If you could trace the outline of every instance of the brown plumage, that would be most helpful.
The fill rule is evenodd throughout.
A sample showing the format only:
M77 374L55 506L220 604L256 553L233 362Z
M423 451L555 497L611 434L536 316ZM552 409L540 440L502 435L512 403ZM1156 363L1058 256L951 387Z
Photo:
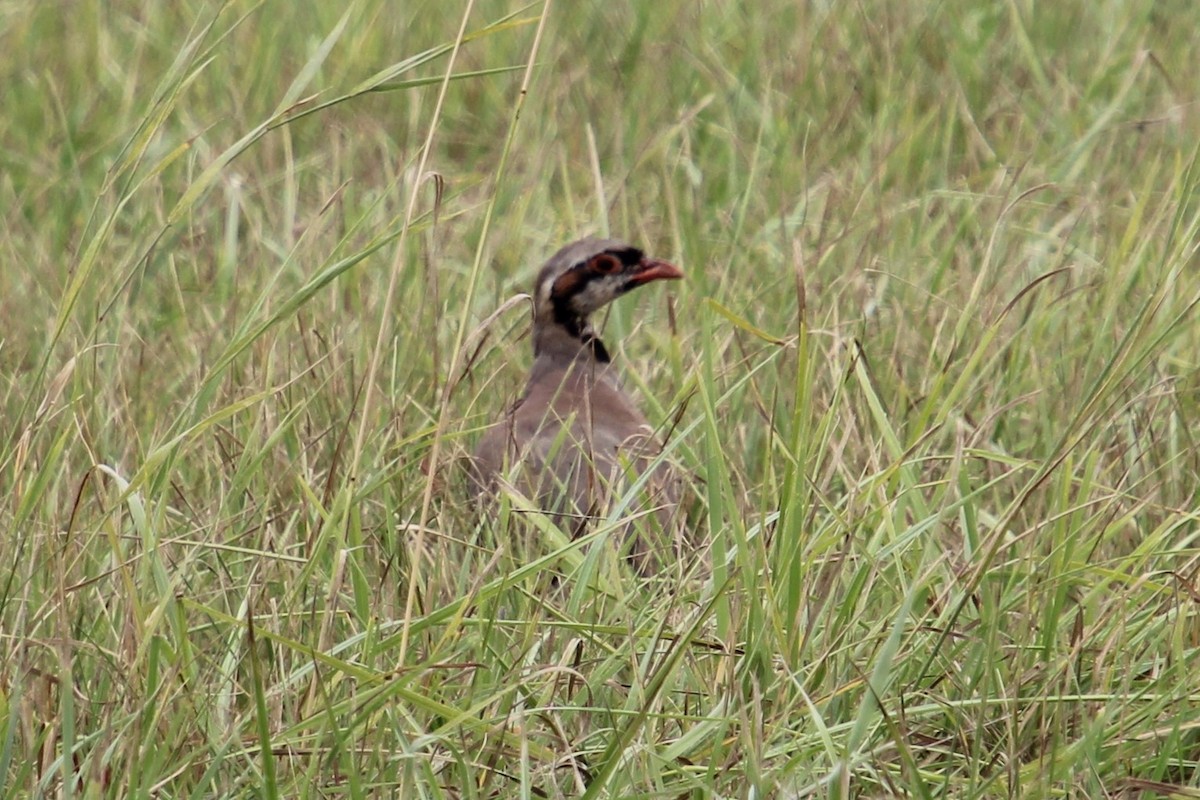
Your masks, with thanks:
M558 251L541 270L534 289L533 341L535 358L523 396L503 418L486 432L475 451L470 474L478 495L488 498L504 480L549 512L561 528L577 536L590 518L605 513L611 500L622 495L626 487L649 468L653 470L630 513L653 510L665 531L674 538L680 523L678 478L666 461L652 464L660 449L649 423L623 389L608 352L589 322L589 316L622 294L649 282L682 278L682 271L667 262L646 258L640 250L618 240L589 238L574 242ZM646 541L633 544L631 553L644 570L652 566Z

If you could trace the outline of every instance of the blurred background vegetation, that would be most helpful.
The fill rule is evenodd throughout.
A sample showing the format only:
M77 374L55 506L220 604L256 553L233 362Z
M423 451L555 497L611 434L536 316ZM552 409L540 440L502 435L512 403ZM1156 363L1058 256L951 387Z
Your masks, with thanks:
M1194 4L771 2L548 3L0 2L0 787L5 795L530 797L535 796L1199 797L1200 562L1196 536L1198 122ZM461 481L461 455L519 391L528 356L526 304L505 306L560 244L588 233L612 233L684 266L689 280L616 306L604 323L643 405L697 479L696 523L708 547L673 573L648 581L629 573L602 535L573 545L540 522L477 520Z

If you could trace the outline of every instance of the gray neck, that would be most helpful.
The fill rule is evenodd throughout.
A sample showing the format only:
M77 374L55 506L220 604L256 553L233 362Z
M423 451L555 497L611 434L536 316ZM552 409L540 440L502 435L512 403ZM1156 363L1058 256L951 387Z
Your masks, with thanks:
M553 320L534 320L533 340L535 359L533 367L534 376L541 372L563 368L573 363L591 364L598 366L607 366L611 360L605 347L589 323L584 319L577 327L579 335Z

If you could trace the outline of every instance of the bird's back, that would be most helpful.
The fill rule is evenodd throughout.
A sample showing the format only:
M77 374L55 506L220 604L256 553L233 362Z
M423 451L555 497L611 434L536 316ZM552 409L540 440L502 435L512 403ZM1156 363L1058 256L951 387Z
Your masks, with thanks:
M545 508L559 509L562 515L582 516L599 511L628 467L640 474L659 451L651 426L610 374L607 364L600 371L579 362L537 374L516 406L482 438L475 452L475 486L481 490L489 490L511 471L515 476L514 485Z

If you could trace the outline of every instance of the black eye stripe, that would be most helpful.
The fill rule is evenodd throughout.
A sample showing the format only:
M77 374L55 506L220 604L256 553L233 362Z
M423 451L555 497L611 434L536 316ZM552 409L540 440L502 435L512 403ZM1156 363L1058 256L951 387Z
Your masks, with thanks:
M574 264L569 271L585 270L601 256L611 256L617 260L624 266L635 266L643 260L645 254L639 249L630 247L621 249L604 251Z
M556 313L560 315L567 313L566 308L574 297L586 291L592 282L608 279L622 271L622 268L638 265L643 260L644 254L640 249L630 247L603 251L576 263L556 278L550 286L550 298L556 309ZM609 260L615 265L609 269L602 268L597 262L602 259ZM622 294L630 287L624 286L616 289L615 294Z

